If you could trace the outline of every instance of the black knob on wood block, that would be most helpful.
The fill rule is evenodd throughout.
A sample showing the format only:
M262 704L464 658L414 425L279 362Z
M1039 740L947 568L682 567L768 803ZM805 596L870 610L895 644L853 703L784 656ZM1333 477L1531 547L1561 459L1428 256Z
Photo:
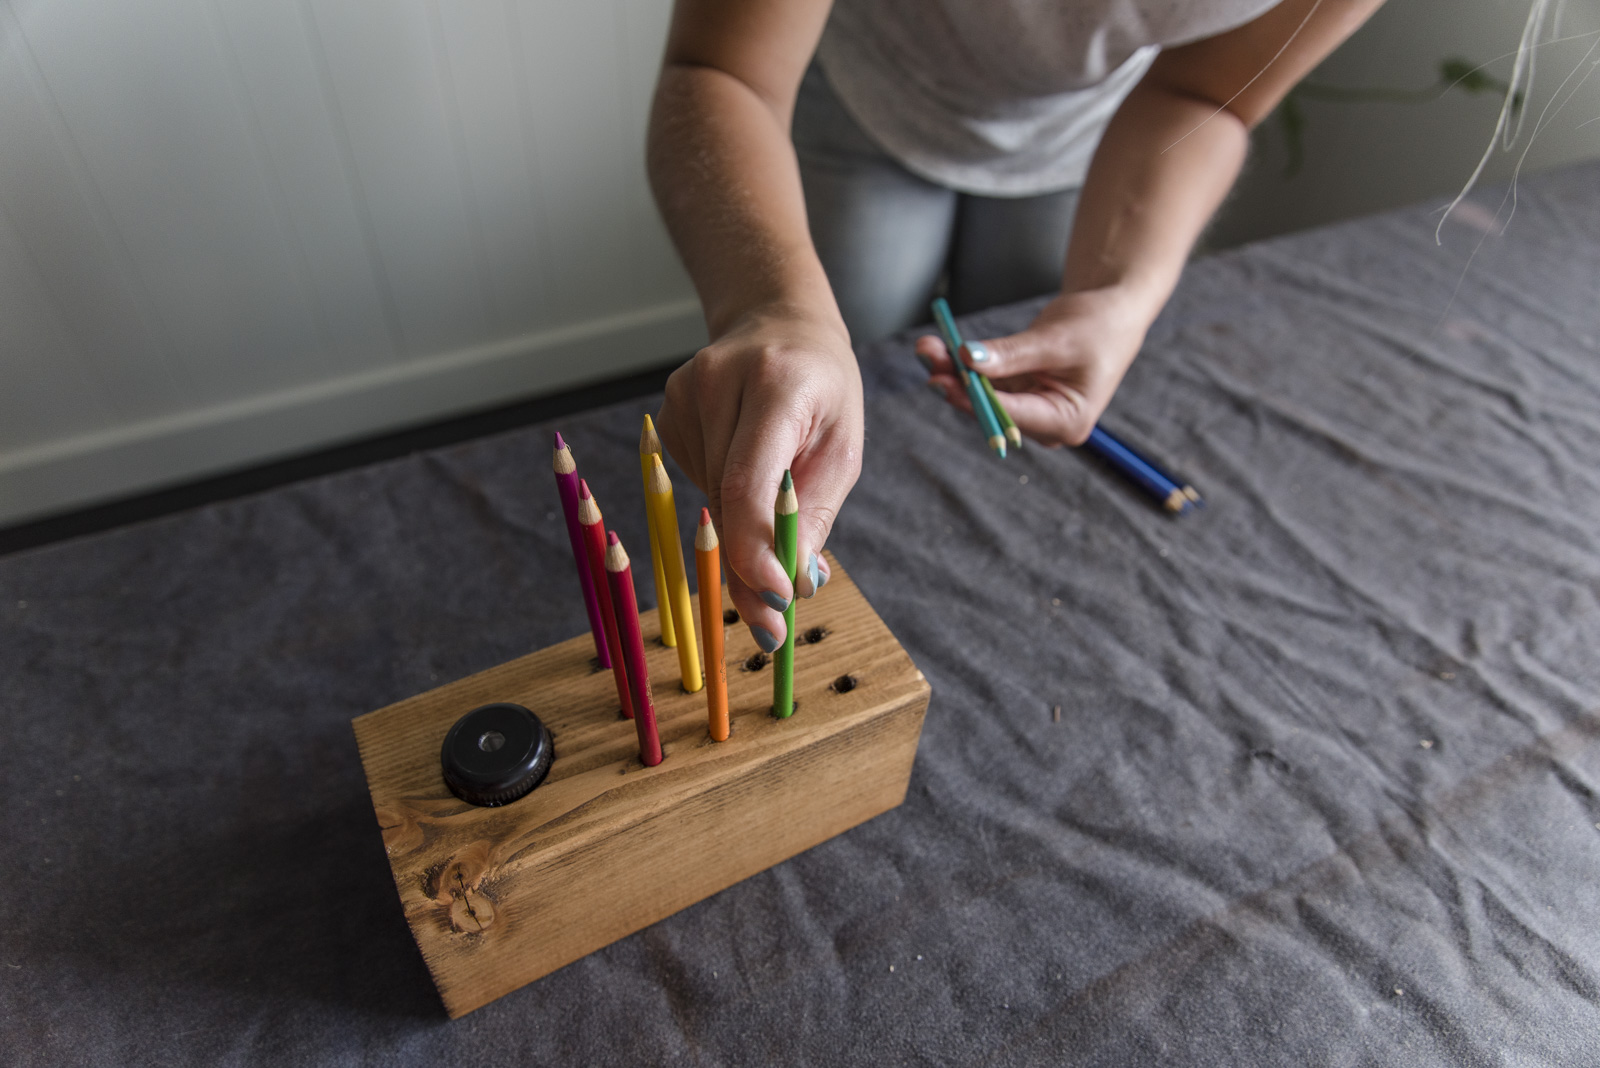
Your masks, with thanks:
M553 760L553 741L549 731L532 711L514 703L496 703L476 708L459 719L446 735L441 751L443 778L453 794L470 804L487 807L504 805L523 797L543 781Z

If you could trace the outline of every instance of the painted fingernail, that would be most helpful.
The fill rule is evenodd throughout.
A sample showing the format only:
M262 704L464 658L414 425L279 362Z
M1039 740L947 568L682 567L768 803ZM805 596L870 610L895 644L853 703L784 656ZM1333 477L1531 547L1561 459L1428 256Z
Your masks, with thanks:
M932 373L935 368L934 361L928 356L920 352L915 353L917 358L928 372Z
M817 583L818 588L825 586L831 577L831 573L826 571L819 571L820 577Z
M982 344L976 343L967 343L967 347L970 358L973 363L983 363L989 361L989 354L987 349Z
M775 611L779 612L783 612L789 607L789 601L781 597L773 591L762 591L759 595L764 602Z
M933 391L941 396L945 396L945 388L939 383L930 379L926 384Z
M808 575L810 582L811 592L808 597L815 596L816 591L820 588L821 584L819 573L818 557L815 553L811 553L809 558L808 569Z
M781 643L777 637L769 630L759 625L751 624L749 628L753 637L762 651L769 654L775 651Z

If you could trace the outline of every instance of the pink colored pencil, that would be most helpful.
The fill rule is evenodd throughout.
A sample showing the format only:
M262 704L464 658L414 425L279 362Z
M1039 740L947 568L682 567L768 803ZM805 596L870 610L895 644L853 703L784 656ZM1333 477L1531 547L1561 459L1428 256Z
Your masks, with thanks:
M604 623L588 561L578 514L579 508L579 480L574 459L569 448L558 431L554 437L553 468L569 534L570 542L600 665L609 669L612 665L605 634Z
M607 546L602 513L585 480L579 479L579 516L589 568L604 622L607 644L621 709L625 717L633 718L632 700L605 565Z
M647 766L655 766L663 761L648 673L630 561L615 532L609 532L605 563L623 652L633 696L634 716L642 763Z

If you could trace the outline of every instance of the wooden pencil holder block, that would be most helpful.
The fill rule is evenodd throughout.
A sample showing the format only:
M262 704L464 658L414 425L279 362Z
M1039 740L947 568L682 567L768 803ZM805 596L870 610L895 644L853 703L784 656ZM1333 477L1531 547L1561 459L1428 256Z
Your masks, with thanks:
M773 669L740 623L725 626L731 735L727 742L710 741L704 693L682 693L676 650L660 645L657 612L641 614L664 760L651 769L639 761L634 723L620 716L612 674L594 666L592 637L584 635L354 719L355 735L404 913L450 1017L457 1017L896 806L904 799L930 691L925 678L831 555L832 578L815 597L797 605L796 714L782 721L771 715ZM454 797L443 781L439 754L445 733L460 716L479 706L504 700L531 708L553 733L555 758L545 782L530 794L501 808L474 807Z

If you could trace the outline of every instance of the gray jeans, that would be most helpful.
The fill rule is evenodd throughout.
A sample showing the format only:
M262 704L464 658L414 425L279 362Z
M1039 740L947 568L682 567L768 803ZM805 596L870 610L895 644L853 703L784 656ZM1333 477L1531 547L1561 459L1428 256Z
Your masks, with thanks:
M1078 197L1078 189L1024 198L997 198L958 193L912 174L889 156L862 131L837 98L814 62L800 86L792 129L812 237L854 343L861 345L930 320L929 302L942 291L958 314L1048 293L1058 288Z

